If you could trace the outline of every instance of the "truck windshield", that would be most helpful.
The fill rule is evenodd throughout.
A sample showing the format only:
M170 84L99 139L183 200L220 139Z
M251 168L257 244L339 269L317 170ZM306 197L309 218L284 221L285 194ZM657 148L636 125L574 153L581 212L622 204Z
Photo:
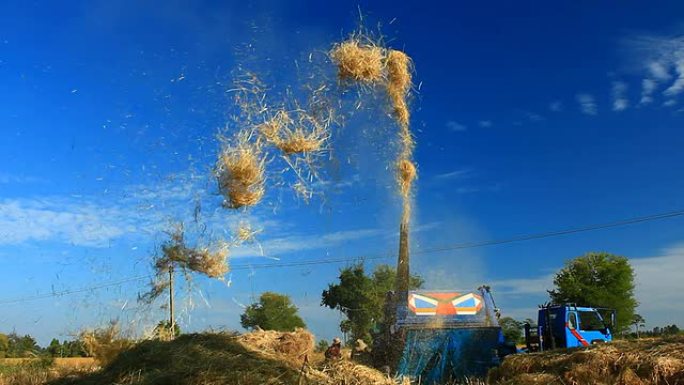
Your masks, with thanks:
M602 320L599 315L596 311L579 311L579 325L581 330L589 331L602 330L606 328Z

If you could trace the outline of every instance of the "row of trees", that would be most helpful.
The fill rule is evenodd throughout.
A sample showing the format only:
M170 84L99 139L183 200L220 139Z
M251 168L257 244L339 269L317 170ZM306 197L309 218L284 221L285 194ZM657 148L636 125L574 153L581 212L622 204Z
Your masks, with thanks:
M632 327L643 327L645 321L635 310L638 304L635 295L634 272L627 258L607 253L588 253L567 262L554 278L554 288L548 291L550 303L572 303L587 306L616 309L615 333L621 335L628 335ZM346 317L340 324L340 329L347 340L361 339L371 344L375 332L383 325L386 293L394 288L396 270L388 265L379 265L369 274L362 263L341 269L337 282L330 284L322 293L321 305L340 311ZM257 328L276 330L289 330L306 326L288 296L267 292L262 295L258 303L248 306L241 318L242 326L249 329ZM500 322L507 339L511 341L522 342L524 322L535 323L532 319L521 321L505 316ZM643 332L642 335L663 335L680 333L676 324ZM421 288L425 281L420 276L411 276L410 290Z
M87 355L81 342L77 340L65 340L61 342L54 338L46 348L40 347L32 336L28 335L21 336L15 333L5 334L0 333L0 358L18 358L44 356L61 357L78 357Z

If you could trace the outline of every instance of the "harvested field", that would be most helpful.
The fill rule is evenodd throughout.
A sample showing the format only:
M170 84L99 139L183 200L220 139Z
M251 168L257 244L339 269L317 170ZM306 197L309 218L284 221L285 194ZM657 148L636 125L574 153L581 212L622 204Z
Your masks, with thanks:
M556 351L544 353L520 354L507 357L499 368L491 369L488 383L501 385L526 384L532 385L553 384L573 384L578 385L587 384L606 385L610 384L633 385L669 385L684 384L684 336L656 339L644 339L636 341L618 341L610 344L598 345L588 349L576 349L568 351Z
M63 378L49 383L54 385L147 384L176 384L181 385L224 384L259 385L265 384L352 385L389 385L395 383L374 369L345 360L330 364L313 362L313 334L301 329L291 333L262 331L241 335L229 333L207 333L182 335L173 341L148 340L142 342L123 352L110 364L97 372L83 375L77 378Z

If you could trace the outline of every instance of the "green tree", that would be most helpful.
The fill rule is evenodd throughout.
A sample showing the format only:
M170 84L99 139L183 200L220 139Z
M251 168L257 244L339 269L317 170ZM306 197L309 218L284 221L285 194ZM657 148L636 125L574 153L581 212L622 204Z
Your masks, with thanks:
M264 292L260 297L259 302L251 305L247 307L241 317L241 325L247 329L253 329L257 327L265 330L292 331L298 327L305 327L305 323L299 315L297 307L292 304L288 296L272 292Z
M329 342L327 341L328 340L322 339L318 341L315 348L315 351L320 353L324 352L328 349L329 345Z
M47 348L47 352L53 357L59 357L63 356L64 352L63 351L63 347L57 339L53 338Z
M641 327L641 328L645 327L645 319L639 314L635 313L632 320L632 325L636 326L635 327L636 337L639 338L640 336L640 332L639 328Z
M634 318L635 309L638 304L634 295L634 272L627 258L602 252L600 253L588 253L567 262L564 268L557 273L554 279L555 289L549 291L552 302L559 303L575 303L582 306L603 307L616 309L616 331L621 333L629 330Z
M4 358L8 355L9 347L9 339L7 335L0 333L0 358Z
M339 277L339 283L329 284L328 289L323 291L321 304L330 308L338 310L346 316L347 320L342 321L340 326L343 331L347 328L351 330L351 340L362 339L368 343L372 342L371 333L374 327L384 324L384 308L387 292L394 288L396 277L396 270L388 265L380 265L376 267L372 275L368 276L365 272L364 265L360 263L341 270ZM410 290L420 288L424 282L419 276L411 276L409 284Z
M501 327L506 341L515 343L519 344L524 342L523 323L514 319L510 317L503 317L498 321Z

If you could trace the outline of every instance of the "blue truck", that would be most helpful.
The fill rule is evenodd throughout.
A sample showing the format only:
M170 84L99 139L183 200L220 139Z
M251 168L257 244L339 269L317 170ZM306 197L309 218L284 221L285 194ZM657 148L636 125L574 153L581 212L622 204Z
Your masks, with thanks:
M527 351L532 352L549 350L561 348L569 348L589 346L593 344L611 342L613 337L611 330L615 322L615 311L610 309L578 306L574 304L565 304L561 305L541 305L538 312L538 318L536 327L529 324L525 324L525 339Z

